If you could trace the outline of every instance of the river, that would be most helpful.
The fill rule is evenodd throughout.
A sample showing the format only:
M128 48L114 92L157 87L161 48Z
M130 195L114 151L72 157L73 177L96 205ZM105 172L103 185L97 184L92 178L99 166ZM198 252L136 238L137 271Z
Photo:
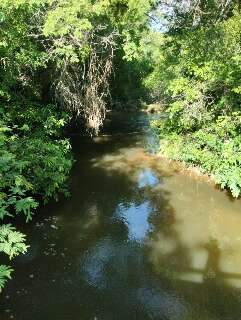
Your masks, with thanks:
M72 141L76 159L70 181L71 196L41 208L31 223L21 226L21 230L27 234L27 240L31 247L26 255L16 258L14 262L14 278L8 283L1 296L0 307L0 320L35 320L185 320L241 320L241 200L232 200L226 193L219 190L203 179L198 178L183 170L175 164L159 157L153 153L153 147L157 147L155 136L148 130L148 119L145 114L118 117L118 127L114 121L110 122L104 134L97 138L92 139L75 136Z

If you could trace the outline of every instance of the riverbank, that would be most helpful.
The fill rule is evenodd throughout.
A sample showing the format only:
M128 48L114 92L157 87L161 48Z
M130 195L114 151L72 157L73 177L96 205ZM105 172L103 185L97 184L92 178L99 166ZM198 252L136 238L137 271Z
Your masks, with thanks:
M36 220L23 226L30 247L26 255L21 256L15 260L15 274L13 280L8 283L1 297L0 306L0 320L25 320L40 319L77 320L104 319L109 320L138 319L142 320L171 319L220 320L237 319L241 312L240 253L241 216L239 200L234 201L202 179L187 173L180 164L160 157L160 155L149 152L149 147L154 141L148 124L149 120L146 114L139 114L134 117L127 114L123 118L123 125L108 124L110 131L95 139L73 136L73 151L76 159L70 178L70 186L71 196L49 204L39 209Z
M219 122L218 131L216 128L216 124L214 123L208 127L194 131L179 132L177 127L173 124L171 115L165 113L166 117L162 116L152 122L152 126L159 137L160 145L160 153L167 158L184 163L198 173L208 175L211 180L222 189L226 189L229 190L234 198L238 198L240 194L241 189L240 144L238 135L227 131L222 122Z
M169 158L160 152L156 155L161 159L165 159L165 161L169 161L171 165L181 172L195 179L201 180L211 184L212 186L216 185L215 182L214 178L210 175L206 173L203 173L200 167L197 167L189 165L186 162L182 161L172 160L174 159Z

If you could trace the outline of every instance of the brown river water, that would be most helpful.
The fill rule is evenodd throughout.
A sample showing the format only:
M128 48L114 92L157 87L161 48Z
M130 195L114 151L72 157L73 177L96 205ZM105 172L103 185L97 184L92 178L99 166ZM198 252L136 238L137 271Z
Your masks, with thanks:
M31 247L26 255L16 258L14 264L15 271L13 280L9 282L0 297L0 320L35 320L193 320L241 320L241 200L233 200L226 194L204 180L192 176L173 163L159 157L152 152L158 145L154 136L148 129L148 120L146 115L140 114L118 118L119 126L110 123L104 135L91 139L75 136L72 141L76 159L70 182L71 197L49 204L39 210L33 222L20 225L20 229L27 234L27 240Z

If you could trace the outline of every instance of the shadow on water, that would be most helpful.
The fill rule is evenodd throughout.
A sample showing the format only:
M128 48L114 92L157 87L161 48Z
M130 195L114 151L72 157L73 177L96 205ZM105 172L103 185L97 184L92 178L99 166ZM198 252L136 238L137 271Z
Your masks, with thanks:
M143 150L152 138L145 133L122 135L116 133L92 139L74 137L73 145L77 160L71 176L71 197L49 205L41 209L35 222L23 227L31 247L28 254L16 259L14 279L8 284L1 300L0 319L35 320L49 319L68 320L124 320L128 319L185 320L230 320L239 319L241 312L241 274L238 270L241 262L238 257L241 253L238 235L240 228L235 229L241 218L238 214L236 205L223 198L215 189L205 184L196 182L180 173L168 162L159 159ZM227 223L226 212L230 213L231 223ZM220 205L223 211L218 216L214 209L219 210ZM137 124L142 126L146 120L141 118ZM137 131L134 125L130 131ZM223 225L227 234L223 235Z
M215 239L207 240L205 244L199 248L194 249L184 245L175 229L179 222L170 210L163 215L155 215L150 218L154 226L153 230L149 233L147 248L151 266L156 274L165 279L162 283L162 288L172 288L176 296L180 297L188 311L185 317L179 319L239 319L241 312L240 302L241 302L240 288L241 272L234 273L222 271L221 260L222 251L219 242Z

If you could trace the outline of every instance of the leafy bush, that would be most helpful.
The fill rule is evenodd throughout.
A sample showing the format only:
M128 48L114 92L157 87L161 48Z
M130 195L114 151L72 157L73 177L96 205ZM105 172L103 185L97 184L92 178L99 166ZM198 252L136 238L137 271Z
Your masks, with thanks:
M11 273L13 272L13 268L12 270L9 266L1 265L0 266L0 292L2 291L3 287L4 287L7 280L10 279L11 279Z
M54 114L54 106L49 106L45 111L45 115L41 112L32 111L32 107L28 110L32 118L21 117L22 113L16 116L17 122L14 118L15 114L10 117L5 117L5 122L2 122L0 129L0 196L0 218L2 219L6 216L12 216L14 211L15 214L23 214L27 221L31 219L33 210L39 205L34 199L32 195L41 195L46 202L53 197L57 198L58 192L65 191L65 182L72 164L72 159L70 153L70 147L68 141L58 138L60 128L64 126L66 119L60 115Z
M26 252L28 247L25 243L25 235L17 231L14 227L9 224L5 224L5 225L0 226L0 253L4 253L9 256L10 260L11 259L20 254ZM9 266L1 265L0 266L0 293L4 286L7 280L7 279L11 279L11 274L13 270Z
M159 91L165 106L165 116L152 125L158 128L161 140L161 151L170 158L183 161L192 165L200 167L202 171L210 174L221 187L230 189L234 197L238 197L241 192L241 117L240 111L241 95L240 87L241 83L241 46L240 42L241 32L241 15L236 7L226 20L189 27L173 34L169 33L160 35L162 41L159 49L160 55L153 72L145 81L146 85L153 92Z
M220 185L221 187L230 189L234 197L238 197L241 192L241 138L239 128L241 124L241 115L234 114L236 116L224 116L220 117L208 127L205 127L193 132L184 135L182 134L162 132L160 148L161 152L168 157L175 160L183 161L193 166L197 166L204 172L212 175L216 183ZM158 129L161 130L157 122L153 125L158 127ZM234 118L237 120L238 124L236 124Z
M53 197L57 199L59 192L66 192L66 183L72 164L72 157L70 151L70 146L68 140L60 138L61 130L68 119L68 115L56 111L56 107L52 105L45 107L38 106L24 107L20 105L11 107L11 112L7 112L8 108L2 108L2 119L0 123L0 219L3 220L7 217L14 218L15 215L23 215L27 221L31 220L34 212L38 205L37 199L42 199L46 202ZM16 230L10 225L3 224L0 228L0 251L8 255L10 259L21 253L25 253L27 248L25 244L25 236ZM12 270L10 267L0 266L0 288L2 288L6 281L10 277Z

